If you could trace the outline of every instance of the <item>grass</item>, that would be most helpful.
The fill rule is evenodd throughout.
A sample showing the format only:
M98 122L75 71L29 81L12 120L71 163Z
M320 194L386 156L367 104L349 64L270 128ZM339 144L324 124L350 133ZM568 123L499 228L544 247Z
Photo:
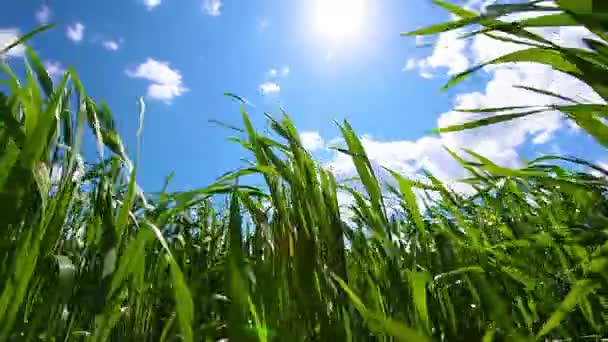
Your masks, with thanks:
M469 151L452 153L471 174L467 181L477 192L472 196L462 196L427 173L423 181L413 181L389 170L381 175L372 168L357 134L347 122L339 125L346 146L340 151L351 156L360 180L353 188L339 183L302 148L297 131L287 114L278 119L268 116L273 136L257 133L242 106L243 128L234 140L250 153L251 165L227 174L208 187L187 192L146 194L136 184L137 163L129 160L113 124L111 110L90 98L72 68L54 85L33 51L28 50L27 74L21 82L4 63L2 83L9 91L0 96L0 230L0 341L214 341L225 338L231 341L477 341L520 341L550 339L594 340L608 335L608 180L580 171L591 167L608 176L608 171L576 158L546 156L530 162L522 169L507 169ZM492 63L531 61L548 64L583 80L607 101L608 51L605 14L588 12L579 0L560 1L563 12L508 25L489 15L481 16L441 1L434 2L461 17L457 21L428 28L413 34L431 34L474 24L481 34L510 33L499 38L525 40L531 49L500 58ZM563 49L526 30L527 25L566 25L568 20L590 28L599 38L587 42L591 50ZM606 105L573 102L540 109L560 111L606 147ZM458 131L532 115L539 109L509 108L486 110L500 113L466 125L443 128L438 131ZM98 144L98 158L84 163L79 149L86 129L91 130ZM338 195L348 193L354 198L348 212L339 206ZM248 186L245 179L252 174L264 178L264 187ZM522 5L493 7L499 13L522 10ZM461 81L474 70L456 76L448 85ZM542 4L532 5L525 10L541 10Z

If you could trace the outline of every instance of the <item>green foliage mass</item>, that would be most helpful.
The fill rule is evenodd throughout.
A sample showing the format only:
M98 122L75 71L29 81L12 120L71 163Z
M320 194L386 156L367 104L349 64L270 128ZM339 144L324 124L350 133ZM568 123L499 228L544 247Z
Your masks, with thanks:
M591 168L608 176L608 171L576 158L546 156L527 163L523 169L508 169L470 151L451 153L471 174L466 181L476 192L468 197L453 191L429 173L416 182L390 170L380 175L371 164L356 133L346 121L339 125L346 146L339 151L350 156L359 176L355 186L340 184L303 149L296 129L286 113L279 120L267 116L273 135L257 133L242 106L243 128L233 140L250 153L250 165L225 175L206 188L185 192L144 193L135 182L138 163L129 161L106 105L90 99L73 69L68 70L59 82L53 82L33 51L27 51L25 80L19 80L5 63L0 81L9 92L0 96L0 340L7 341L328 341L522 341L553 339L595 340L608 335L608 179L583 172ZM582 80L608 102L608 15L593 9L591 0L557 0L562 11L549 10L544 3L491 6L483 16L438 0L437 4L459 17L456 21L419 30L412 35L434 34L461 27L471 27L471 32L525 44L528 48L488 62L492 64L519 62L543 63ZM608 148L607 105L579 103L562 94L551 94L541 89L526 89L559 99L561 105L531 108L465 109L480 113L498 113L477 121L438 130L442 132L470 129L557 109ZM528 27L585 25L597 38L584 40L589 49L563 48L529 31ZM86 129L97 141L98 159L84 162L79 149ZM520 11L539 11L541 16L506 23L499 16ZM246 177L254 175L265 180L262 187L247 186ZM337 199L347 193L353 202L345 211ZM447 86L454 86L478 67L456 76Z

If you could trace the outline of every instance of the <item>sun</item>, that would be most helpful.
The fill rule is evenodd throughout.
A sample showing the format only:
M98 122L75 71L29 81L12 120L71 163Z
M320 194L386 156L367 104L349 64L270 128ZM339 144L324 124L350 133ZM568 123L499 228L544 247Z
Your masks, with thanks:
M341 39L352 37L357 35L361 30L364 22L366 10L366 0L317 0L315 10L315 26L319 33L330 38Z

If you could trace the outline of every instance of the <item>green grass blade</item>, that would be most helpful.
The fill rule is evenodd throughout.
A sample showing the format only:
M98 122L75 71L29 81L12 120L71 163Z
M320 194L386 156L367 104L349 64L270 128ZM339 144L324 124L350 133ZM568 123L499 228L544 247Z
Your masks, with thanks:
M537 339L546 335L558 326L572 310L584 300L584 298L597 288L598 284L591 280L581 280L576 283L554 313L550 317L545 323L541 329L537 334Z
M10 50L20 44L24 43L29 40L36 35L42 32L54 27L56 25L52 24L48 24L50 25L45 25L38 28L22 36L13 42L4 47L5 48L0 49L0 56L4 55L5 54Z

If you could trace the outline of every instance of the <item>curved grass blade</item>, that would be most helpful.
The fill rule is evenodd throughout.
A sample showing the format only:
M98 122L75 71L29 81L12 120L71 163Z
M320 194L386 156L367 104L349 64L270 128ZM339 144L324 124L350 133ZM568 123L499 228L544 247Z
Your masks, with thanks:
M409 328L404 324L382 316L382 315L369 311L361 300L343 280L335 274L331 274L332 277L347 294L351 302L364 319L370 326L375 331L380 334L387 334L398 339L400 341L430 341L427 337L420 334L413 329Z
M495 124L513 120L522 118L531 115L540 113L548 111L545 108L540 110L536 110L520 113L508 114L492 116L477 120L458 125L455 125L436 129L431 131L431 133L444 133L455 132L472 129Z
M495 65L516 62L533 62L548 65L559 71L569 74L585 81L580 70L577 65L571 62L559 51L547 48L531 48L523 50L517 51L497 58L491 61L478 65L463 72L451 78L446 85L443 86L442 91L444 91L459 83L465 79L470 75L488 65Z
M536 336L539 339L546 335L559 326L560 322L562 322L568 314L572 311L591 293L600 286L595 281L586 279L576 282L566 297L562 302L557 310L550 316Z
M36 35L42 32L54 27L56 25L54 24L48 24L50 25L45 25L38 28L22 36L13 42L5 46L4 48L0 49L0 56L4 55L5 54L10 50L18 45L23 43L27 41Z

